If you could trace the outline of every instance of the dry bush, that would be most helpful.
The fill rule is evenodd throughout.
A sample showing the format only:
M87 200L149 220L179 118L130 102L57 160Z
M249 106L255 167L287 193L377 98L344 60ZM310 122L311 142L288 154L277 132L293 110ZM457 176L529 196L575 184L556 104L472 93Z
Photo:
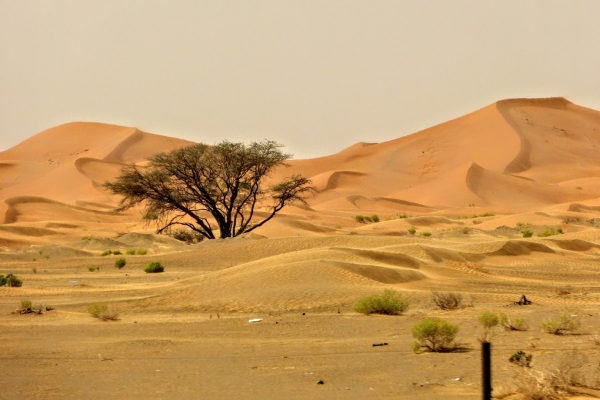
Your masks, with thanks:
M500 324L505 330L510 331L524 331L528 329L528 325L525 322L523 318L516 318L513 320L508 314L504 313L499 313L500 320Z
M375 313L376 314L399 315L406 311L409 305L408 301L407 301L402 298L402 294L394 290L387 289L380 295L371 295L359 299L354 309L354 311L367 315Z
M542 328L544 332L556 335L562 335L573 332L579 329L581 325L581 322L578 315L578 311L571 309L567 308L561 312L557 318L553 318L546 320L542 322Z
M118 313L110 309L106 304L99 303L95 303L88 306L87 310L93 317L98 318L104 321L113 320L118 320Z
M432 300L435 306L440 309L445 310L452 310L466 307L466 304L464 303L462 294L458 293L450 292L432 292Z
M569 286L560 286L562 287L558 287L555 291L557 295L562 296L571 294L572 290L573 289Z

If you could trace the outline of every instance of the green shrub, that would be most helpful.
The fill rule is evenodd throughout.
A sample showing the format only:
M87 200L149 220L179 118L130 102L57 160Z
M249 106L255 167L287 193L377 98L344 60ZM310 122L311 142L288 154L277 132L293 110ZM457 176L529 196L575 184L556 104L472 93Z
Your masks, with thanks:
M116 255L120 255L123 253L119 250L115 250L111 253L113 254Z
M110 255L112 254L112 250L108 250L104 251L101 255L101 256L105 256Z
M413 346L413 350L418 351L424 348L428 351L435 352L451 351L457 347L454 340L459 330L459 326L442 319L434 317L426 318L414 325L412 329L412 335L417 340Z
M399 217L400 219L404 219L408 217L407 216L406 214L400 214Z
M135 249L127 249L126 252L127 255L135 255L136 251Z
M428 237L432 235L432 233L427 231L423 231L425 232L421 232L420 235L423 236Z
M367 222L373 222L372 218L369 216L364 216L364 221Z
M509 357L509 362L516 364L523 367L530 367L530 364L532 360L532 354L529 354L523 351L519 350L513 354Z
M578 190L582 190L582 187L581 186L577 186L576 189Z
M489 212L485 212L485 213L479 215L479 217L485 217L494 216L495 214Z
M32 302L29 300L21 300L20 305L21 310L31 310L32 306Z
M147 254L147 250L145 249L138 249L136 252L137 255L145 255Z
M374 214L369 217L373 220L371 221L378 223L376 222L380 222L380 220L377 214Z
M359 299L353 311L368 315L374 313L378 314L395 315L401 314L406 311L409 305L408 301L403 299L401 293L394 290L387 289L380 295L371 295Z
M11 287L21 287L22 285L22 280L11 274L8 274L6 278L6 286Z
M557 235L563 232L561 228L561 232L556 231L553 229L547 229L537 234L538 237L547 237Z
M118 314L110 309L106 304L99 303L95 303L88 306L87 309L88 311L93 317L98 318L104 321L111 320L118 320Z
M531 230L527 229L522 232L524 238L528 238L532 236L533 234L533 232Z
M505 330L512 331L523 331L527 330L527 325L523 318L517 318L513 320L508 314L504 313L500 313L499 316L500 320L500 324Z
M557 318L552 318L542 322L542 329L547 333L557 335L561 335L575 331L579 329L581 325L578 315L576 310L569 309L567 308L561 312Z
M33 273L36 274L37 274L37 268L33 267L32 270Z
M491 338L491 329L499 324L500 320L499 316L495 313L490 311L483 311L479 314L478 319L479 323L481 324L484 330L483 336L479 339L483 342L488 342Z
M563 232L562 228L557 228L557 232L560 234L563 234Z
M120 258L115 261L115 267L119 269L122 269L126 264L126 259L122 258Z
M3 286L5 286L7 283L7 278L5 276L1 275L0 276L0 287Z
M151 262L151 263L147 265L144 269L145 272L148 273L160 273L164 271L164 267L159 263L161 262Z
M465 307L463 301L463 297L460 293L446 292L432 292L432 298L434 305L443 310L452 310Z
M408 229L407 232L412 235L414 235L416 233L416 229L413 227L412 227Z
M88 267L88 269L90 272L99 271L100 267L98 266L94 267Z

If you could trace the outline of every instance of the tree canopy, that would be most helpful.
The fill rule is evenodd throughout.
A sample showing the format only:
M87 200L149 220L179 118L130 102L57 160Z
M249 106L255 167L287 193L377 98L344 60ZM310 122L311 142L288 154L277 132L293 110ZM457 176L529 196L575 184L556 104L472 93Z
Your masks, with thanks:
M213 239L217 237L208 218L212 216L218 227L220 238L234 237L258 228L270 220L287 205L296 201L305 202L304 195L313 190L309 180L299 175L295 175L266 188L265 181L276 167L283 165L292 156L281 151L282 144L267 140L248 144L224 141L214 146L197 144L152 156L145 167L131 165L124 167L119 177L113 182L105 182L105 187L115 194L121 195L120 211L142 203L145 209L145 218L155 220L158 226L157 232L165 232L178 225L186 227L208 239ZM256 216L258 207L268 210L260 219Z

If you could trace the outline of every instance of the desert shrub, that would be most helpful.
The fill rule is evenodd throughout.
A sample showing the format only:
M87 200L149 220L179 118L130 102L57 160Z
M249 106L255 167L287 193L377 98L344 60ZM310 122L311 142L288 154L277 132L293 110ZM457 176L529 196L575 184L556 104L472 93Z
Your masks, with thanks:
M108 250L104 251L102 254L101 252L101 256L105 256L110 255L112 254L112 250Z
M490 340L491 336L491 329L499 324L500 320L499 316L495 313L490 311L483 311L479 314L478 319L479 323L481 324L484 330L483 336L480 339L481 341L486 342Z
M356 215L355 218L356 221L360 223L364 223L365 222L364 220L364 216L362 215Z
M557 228L556 232L559 234L563 234L563 232L562 228Z
M136 251L135 249L127 249L126 251L126 255L135 255Z
M29 300L21 300L20 305L20 309L23 310L30 310L32 307L32 302Z
M33 273L36 274L37 274L37 268L33 267L32 270Z
M527 229L522 232L524 238L527 238L532 237L533 233L531 230Z
M95 303L88 306L87 309L88 311L93 317L98 318L104 321L111 320L118 320L118 314L110 309L106 304L99 303Z
M123 253L119 250L115 250L111 253L114 255L120 255Z
M137 255L145 255L147 254L147 250L145 249L138 249L136 252Z
M145 272L148 273L160 273L164 271L164 267L162 266L160 262L151 262L151 263L147 265L144 269Z
M98 266L94 267L88 267L88 269L90 272L99 271L100 267Z
M409 306L409 302L403 299L401 293L394 290L387 289L380 295L371 295L359 299L353 311L368 315L374 313L378 314L397 315L403 313Z
M513 320L508 314L504 313L500 313L499 316L500 320L500 324L504 330L513 331L522 331L527 330L527 325L523 318L516 318Z
M520 228L523 227L528 226L528 224L523 222L518 222L517 221L516 226Z
M364 221L367 222L373 222L372 218L369 216L364 216Z
M5 286L7 283L7 278L5 276L1 275L0 276L0 286Z
M115 261L115 267L119 269L122 269L126 264L126 259L122 258L120 258Z
M374 215L370 215L372 216L370 217L372 221L378 223L376 222L380 222L380 220L377 214L372 214Z
M195 244L204 240L204 236L197 232L191 230L185 229L178 229L176 230L172 230L167 234L175 239L176 239L184 242L188 244Z
M560 313L557 317L551 318L542 322L542 328L544 332L551 334L557 335L561 335L573 332L579 329L581 325L581 323L576 310L569 309L567 308Z
M555 291L557 295L562 296L568 295L571 294L572 290L573 289L569 286L561 286L557 288L556 289Z
M530 367L531 362L533 355L520 350L511 355L509 358L509 362L516 364L523 367Z
M489 212L485 212L485 213L479 215L479 217L485 217L494 216L495 214Z
M454 340L459 330L459 326L442 319L433 317L426 318L414 325L412 329L412 335L417 340L413 346L413 350L418 351L422 349L433 352L437 352L450 351L456 348Z
M416 233L416 229L413 227L412 227L408 229L407 232L412 235L414 235Z
M403 219L407 218L407 215L405 214L400 214L398 217L401 219Z
M581 186L577 186L576 189L577 190L582 190L582 187Z
M6 286L11 287L21 287L22 285L22 280L11 274L10 274L6 276Z
M428 237L432 235L432 233L427 231L422 232L420 234L421 236L425 236Z
M443 310L450 310L462 308L466 305L463 302L463 297L460 293L448 292L432 292L432 299L435 306Z
M553 236L559 234L559 232L558 232L553 229L547 229L537 234L538 237L546 237Z

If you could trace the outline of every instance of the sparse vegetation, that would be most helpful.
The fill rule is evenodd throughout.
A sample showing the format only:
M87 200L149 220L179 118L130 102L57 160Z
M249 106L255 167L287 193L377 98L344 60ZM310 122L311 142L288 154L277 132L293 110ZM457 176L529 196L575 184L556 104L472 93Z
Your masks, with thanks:
M420 232L420 235L423 236L428 237L432 235L432 233L427 231L423 231L425 232Z
M115 267L119 269L122 269L126 264L126 259L122 258L120 258L115 261Z
M547 229L537 234L538 237L547 237L557 235L562 233L562 229L559 228L559 231L555 230L551 228L552 229Z
M439 318L432 317L424 319L413 326L412 331L413 337L417 340L412 347L415 352L424 349L433 352L440 352L451 351L456 348L455 338L459 330L459 326Z
M88 311L93 317L98 318L104 321L113 320L118 320L118 314L109 308L108 305L101 303L95 303L88 306L87 309Z
M531 230L527 229L522 232L524 238L528 238L533 236L533 232Z
M174 230L168 231L168 235L176 239L184 242L190 245L195 244L200 242L204 239L203 235L197 232L191 230L185 229L178 229Z
M525 352L521 350L519 350L511 355L509 358L509 362L520 366L529 368L532 360L533 355Z
M432 292L432 299L435 306L440 309L445 310L452 310L461 308L465 307L462 294L458 293L450 292Z
M403 299L401 293L394 290L387 289L380 295L371 295L359 299L353 311L368 315L374 313L378 314L395 315L401 314L406 311L409 305L408 301Z
M145 272L148 273L159 273L164 272L164 268L161 264L160 262L151 262L151 263L147 265L144 269Z
M416 231L417 230L413 227L410 228L406 231L411 235L415 235Z
M528 329L527 325L523 318L516 318L513 320L508 314L504 313L500 313L499 316L500 320L500 324L505 330L510 331L523 331Z
M572 309L567 308L560 313L557 317L546 320L542 322L542 328L544 332L551 334L558 335L562 335L574 332L580 328L581 324L577 311Z

